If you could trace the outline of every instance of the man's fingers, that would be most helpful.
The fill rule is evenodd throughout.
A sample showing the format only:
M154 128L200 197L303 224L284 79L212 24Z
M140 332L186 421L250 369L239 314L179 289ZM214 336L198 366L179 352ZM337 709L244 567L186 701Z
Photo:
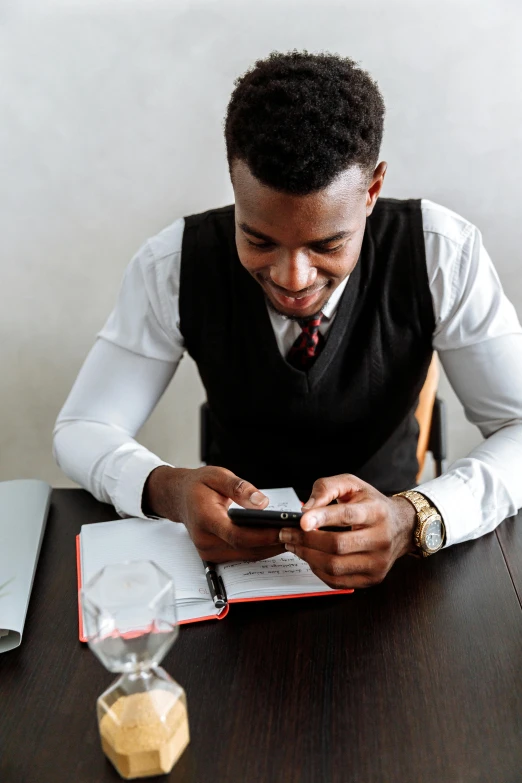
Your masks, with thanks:
M374 551L375 545L373 531L368 528L355 531L337 532L330 532L322 530L312 530L307 532L297 528L285 528L280 531L280 542L316 550L335 555L346 555Z
M324 507L314 506L310 511L306 511L301 519L300 526L304 531L330 526L348 527L362 525L368 526L380 522L382 513L381 504L375 501L364 499L364 500L339 503Z
M348 556L336 556L321 551L298 545L287 545L287 551L291 551L309 564L314 573L321 572L327 575L329 579L338 578L346 581L362 575L368 575L373 569L373 558L368 554L356 554Z
M214 563L219 563L237 561L257 561L276 556L286 551L283 545L253 549L248 549L236 550L224 547L222 541L214 548L198 550L201 558Z
M246 508L262 510L270 501L255 486L237 476L227 469L209 466L198 470L200 480L194 484L190 500L193 511L193 521L188 523L197 549L205 549L205 535L209 535L224 542L231 549L238 551L280 546L278 528L248 528L235 525L228 516L228 509L231 499Z
M205 477L205 484L223 496L232 500L245 508L258 509L263 509L267 506L269 502L268 498L253 485L229 471L223 468L216 468L207 470Z
M341 474L331 477L321 478L314 483L310 497L303 507L305 511L313 507L320 506L325 506L342 497L351 497L364 490L368 489L369 485L352 474Z
M227 509L218 501L213 503L199 514L198 527L227 543L231 547L238 550L243 550L271 546L279 544L279 529L270 527L262 528L238 526L233 523L227 513Z
M369 587L372 583L370 578L365 574L355 574L348 576L338 577L332 576L318 569L311 568L315 575L333 589L339 590L344 589L360 589Z
M219 537L226 541L229 545L235 549L253 549L261 547L274 546L279 544L279 530L276 528L249 528L235 525L229 520L227 524L223 524L219 530Z
M215 526L218 534L211 532L208 522L193 528L189 528L189 533L198 551L203 558L213 562L222 562L227 559L262 559L274 556L285 551L284 546L278 539L278 530L270 530L271 538L267 542L267 535L262 540L260 536L246 536L248 543L244 543L244 536L230 544L223 536L223 527ZM244 531L248 533L261 534L262 530ZM237 532L241 535L242 529L238 527ZM218 561L214 556L220 553ZM220 556L226 552L226 557Z

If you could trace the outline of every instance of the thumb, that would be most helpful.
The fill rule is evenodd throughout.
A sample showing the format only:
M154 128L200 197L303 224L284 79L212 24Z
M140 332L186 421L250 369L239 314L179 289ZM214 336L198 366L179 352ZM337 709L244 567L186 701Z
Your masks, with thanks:
M325 506L331 503L335 500L349 501L358 493L367 489L368 485L363 481L357 477L351 474L341 474L335 476L319 479L314 483L310 497L307 502L303 505L303 511L307 511L313 507Z
M211 488L233 501L246 508L259 509L263 509L269 504L269 498L265 495L252 484L223 468L219 468L208 476L205 483Z

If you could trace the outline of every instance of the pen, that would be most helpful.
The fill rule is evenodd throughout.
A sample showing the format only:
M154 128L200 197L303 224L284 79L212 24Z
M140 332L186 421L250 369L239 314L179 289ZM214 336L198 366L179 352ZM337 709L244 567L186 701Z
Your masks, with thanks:
M227 598L223 580L218 575L215 569L215 565L207 561L203 561L207 582L214 604L216 608L223 608L227 603Z

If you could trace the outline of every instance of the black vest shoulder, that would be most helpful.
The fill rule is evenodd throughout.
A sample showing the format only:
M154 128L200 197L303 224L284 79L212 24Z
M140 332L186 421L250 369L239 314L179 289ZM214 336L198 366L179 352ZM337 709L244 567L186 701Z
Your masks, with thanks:
M180 289L180 326L188 352L196 362L211 407L212 462L226 467L260 487L293 486L305 500L315 479L340 473L354 473L387 494L415 485L418 429L413 413L431 360L434 317L427 276L420 201L380 199L367 222L360 257L343 293L323 350L308 374L292 368L279 353L262 289L242 266L237 255L233 205L186 218L182 249Z

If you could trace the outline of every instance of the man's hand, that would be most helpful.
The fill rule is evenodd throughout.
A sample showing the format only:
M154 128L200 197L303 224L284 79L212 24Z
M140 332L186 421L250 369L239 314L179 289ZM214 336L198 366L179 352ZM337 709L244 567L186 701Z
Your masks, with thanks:
M252 485L224 468L210 466L197 469L185 469L162 466L152 471L146 482L143 495L143 508L147 513L184 523L202 559L217 563L234 560L258 560L274 556L285 551L279 540L279 530L270 528L256 529L235 526L228 517L228 508L232 500L247 509L264 509L269 499Z
M293 552L308 563L315 574L332 588L341 589L366 587L382 581L397 558L410 551L414 551L413 532L416 521L416 513L412 504L404 497L389 498L353 475L343 474L316 481L310 498L302 509L305 513L301 519L301 529L285 528L280 531L280 540L285 543L287 550ZM351 530L336 532L321 530L326 526L351 526ZM330 505L335 499L337 504Z

